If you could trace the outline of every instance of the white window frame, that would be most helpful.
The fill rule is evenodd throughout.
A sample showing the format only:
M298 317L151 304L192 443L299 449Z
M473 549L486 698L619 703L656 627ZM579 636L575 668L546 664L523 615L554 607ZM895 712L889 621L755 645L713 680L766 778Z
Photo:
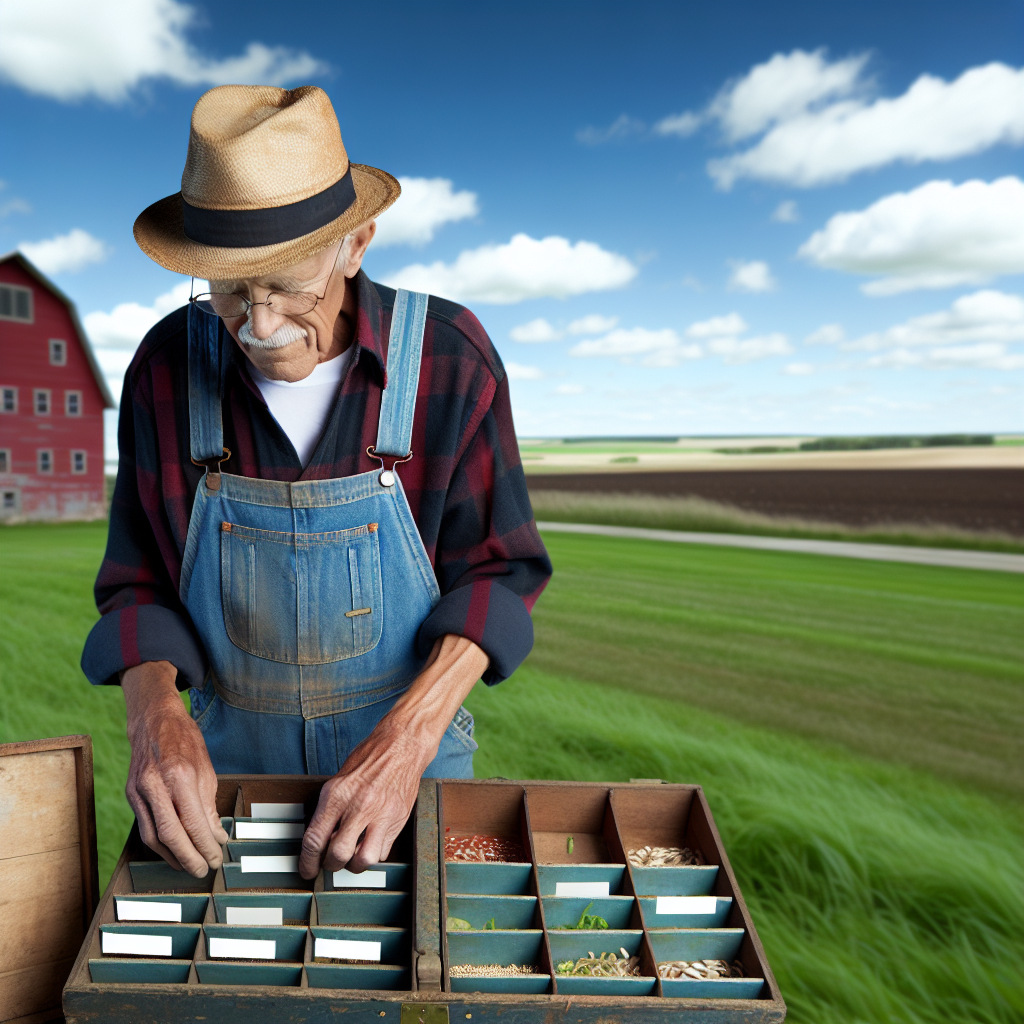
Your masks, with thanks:
M19 399L19 388L15 386L0 386L0 414L11 415L16 415L18 411ZM4 408L6 395L5 392L11 392L13 399L13 408L8 410Z
M4 282L0 284L0 290L10 290L12 314L0 313L0 320L28 323L34 323L34 305L32 289ZM28 317L18 316L15 311L17 306L17 298L18 292L27 295L28 311Z
M82 415L83 397L81 390L67 390L65 393L65 415L77 417ZM77 399L77 410L72 412L71 405L72 399Z
M41 475L52 475L54 472L54 456L53 449L37 449L37 473ZM49 468L43 468L43 462L44 456L48 458Z
M45 389L37 388L33 390L33 415L48 416L52 414L52 389ZM45 411L40 412L39 405L39 397L45 395Z
M71 474L82 475L87 474L88 470L88 454L86 450L71 450L70 457ZM81 468L76 468L76 456L81 456Z
M49 339L49 364L55 366L67 366L67 342L62 339Z
M12 451L8 448L2 448L0 451L0 473L9 473L13 472L12 467Z

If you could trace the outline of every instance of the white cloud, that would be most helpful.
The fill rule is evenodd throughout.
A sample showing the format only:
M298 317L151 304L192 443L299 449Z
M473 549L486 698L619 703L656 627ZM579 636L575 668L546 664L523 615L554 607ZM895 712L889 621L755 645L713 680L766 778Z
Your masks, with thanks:
M729 189L741 177L808 187L844 180L853 174L897 162L914 163L952 159L976 153L1001 143L1024 143L1024 71L997 62L968 69L952 82L922 74L902 96L869 100L849 94L869 84L850 77L851 70L862 71L863 57L824 65L818 56L795 51L787 57L780 55L757 67L712 106L728 135L737 139L767 131L750 149L708 163L708 171L720 188ZM794 72L794 88L776 93L769 91L759 100L753 87L754 77L778 60L779 83ZM836 101L815 105L815 99L834 97Z
M726 363L740 364L775 356L792 354L793 350L785 334L776 332L763 336L746 339L732 337L714 338L709 341L708 349L711 353L722 356Z
M704 123L705 117L701 114L690 111L686 111L682 113L668 116L658 122L654 126L654 130L657 134L669 136L688 137L698 130L700 126Z
M530 381L542 379L545 375L541 369L535 366L521 364L514 362L506 362L505 365L506 374L509 380L520 381Z
M103 262L109 254L109 249L103 242L82 229L76 227L67 234L36 242L20 242L18 247L40 270L47 274L73 273L79 271L92 264Z
M204 55L188 42L184 35L195 17L193 8L176 0L34 0L30 3L0 3L0 76L27 91L61 101L73 101L92 96L110 102L122 102L143 79L165 78L182 85L212 85L232 83L280 84L309 78L325 71L327 66L303 51L251 41L242 54L218 60ZM239 37L249 26L234 20Z
M645 123L622 113L612 124L605 128L598 128L591 126L581 129L576 134L577 141L589 145L598 145L609 142L620 141L639 135L646 131Z
M615 357L628 362L639 356L642 364L648 366L667 367L674 366L685 360L700 358L704 354L699 344L685 344L673 329L651 330L637 326L631 329L616 328L602 338L580 342L571 349L569 355L579 357Z
M585 393L585 389L582 385L576 384L563 384L555 388L556 393L562 395L577 395Z
M772 221L780 223L799 223L800 217L797 203L793 200L786 200L779 203L771 216Z
M740 315L734 312L724 316L713 317L703 321L699 321L690 325L685 332L687 336L695 338L707 338L741 334L747 330L748 326Z
M395 204L378 218L373 244L376 248L405 244L419 247L430 242L439 228L445 224L459 221L476 216L479 211L476 193L467 191L454 192L452 180L440 178L399 177L399 182L402 188L402 194Z
M729 288L733 290L754 293L768 292L776 289L777 282L772 275L768 264L763 261L736 261L732 263L733 271L729 281Z
M427 292L458 301L472 301L497 304L510 304L529 299L545 297L564 298L573 295L622 287L636 277L637 269L626 257L605 250L593 242L579 241L574 244L557 235L538 240L518 233L505 245L486 245L474 250L463 251L453 263L416 264L405 267L385 280L389 286Z
M1024 354L1009 353L1006 346L996 343L963 346L954 346L920 350L899 348L868 359L868 366L899 368L918 367L928 369L954 369L959 368L1013 370L1024 368Z
M592 314L572 321L567 328L567 332L574 335L593 334L609 331L616 327L618 321L618 317L608 317L596 314Z
M512 340L522 343L546 343L556 341L564 336L564 332L556 328L543 318L538 318L512 328L509 333Z
M794 362L786 365L783 370L784 373L791 376L803 376L812 375L815 371L813 364L805 362Z
M843 328L840 324L833 323L823 325L804 339L804 344L811 345L835 345L840 344L845 341L845 332Z
M1016 177L1005 177L990 183L974 179L955 186L951 181L930 181L909 192L888 195L861 211L836 214L801 246L798 254L823 267L861 274L885 275L864 285L861 290L870 295L888 295L915 289L986 283L997 275L1024 273L1024 181Z

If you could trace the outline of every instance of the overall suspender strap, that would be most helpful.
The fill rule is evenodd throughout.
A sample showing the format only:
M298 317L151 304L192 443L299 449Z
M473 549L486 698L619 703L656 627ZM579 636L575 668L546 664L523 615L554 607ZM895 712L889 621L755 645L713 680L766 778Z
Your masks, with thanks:
M205 466L208 471L217 473L219 482L219 463L224 460L222 413L223 379L221 332L220 318L206 314L190 303L188 310L188 374L190 445L191 460L196 464Z
M411 441L419 378L423 338L426 321L428 298L427 294L401 290L397 291L390 331L387 360L387 382L382 396L377 438L374 448L374 456L391 456L403 459L411 454Z

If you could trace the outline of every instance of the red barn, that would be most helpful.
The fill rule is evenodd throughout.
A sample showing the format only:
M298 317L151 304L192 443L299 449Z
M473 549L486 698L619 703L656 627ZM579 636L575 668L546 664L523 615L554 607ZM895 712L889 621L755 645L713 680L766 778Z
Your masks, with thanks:
M113 399L80 323L74 304L20 252L0 256L0 521L97 519L105 515L103 410L114 406Z

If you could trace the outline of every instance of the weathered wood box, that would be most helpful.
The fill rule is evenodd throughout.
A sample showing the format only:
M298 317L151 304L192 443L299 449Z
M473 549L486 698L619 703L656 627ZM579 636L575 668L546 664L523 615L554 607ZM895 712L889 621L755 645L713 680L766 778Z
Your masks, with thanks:
M359 875L325 872L307 883L294 871L303 824L312 816L323 779L310 777L221 776L217 804L231 838L224 867L201 881L170 869L131 834L63 992L68 1024L204 1022L211 1024L289 1024L390 1019L398 1024L437 1024L444 1021L597 1022L683 1019L718 1023L784 1021L786 1010L699 786L666 784L423 780L414 814L386 862ZM557 964L589 955L624 951L639 959L639 977L601 978L560 975ZM738 959L744 978L660 979L657 964L663 960ZM445 840L475 835L499 838L516 859L473 863L445 859ZM625 851L645 846L688 846L703 853L703 867L640 867L630 863ZM469 965L527 965L528 973L495 977L465 976ZM570 929L585 911L605 918L607 930ZM445 927L449 917L459 919L458 931Z

